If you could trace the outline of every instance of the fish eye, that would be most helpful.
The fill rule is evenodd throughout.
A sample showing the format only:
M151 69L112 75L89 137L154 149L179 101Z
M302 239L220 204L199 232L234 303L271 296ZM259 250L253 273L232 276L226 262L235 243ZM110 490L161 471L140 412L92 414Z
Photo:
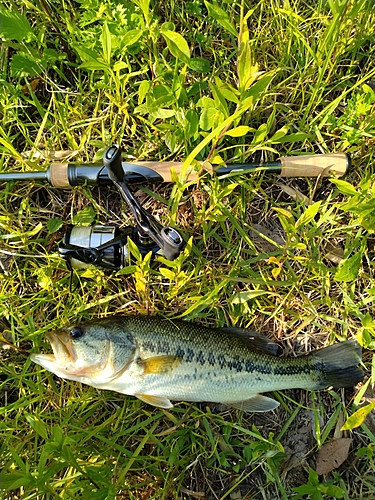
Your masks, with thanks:
M81 338L84 334L83 330L78 326L75 326L70 330L69 334L72 339L77 339Z

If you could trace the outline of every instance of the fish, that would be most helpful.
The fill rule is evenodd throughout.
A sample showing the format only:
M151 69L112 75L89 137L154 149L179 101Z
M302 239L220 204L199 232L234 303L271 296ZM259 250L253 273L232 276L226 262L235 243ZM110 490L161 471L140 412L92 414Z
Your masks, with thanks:
M321 390L330 387L340 388L354 386L363 379L363 372L357 367L361 362L361 346L354 340L348 340L296 357L277 357L278 346L260 333L240 328L210 328L197 323L154 316L136 316L113 315L60 329L46 334L54 354L32 353L31 360L61 378L80 382L96 388L134 396L151 405L166 409L173 407L172 401L220 403L249 412L263 412L273 410L280 404L276 400L261 393L287 389Z

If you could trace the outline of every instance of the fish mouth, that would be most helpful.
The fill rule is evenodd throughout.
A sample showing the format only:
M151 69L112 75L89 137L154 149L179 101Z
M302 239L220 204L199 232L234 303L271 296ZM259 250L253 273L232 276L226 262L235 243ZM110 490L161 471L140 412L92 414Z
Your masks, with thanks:
M53 351L53 355L48 356L54 356L56 363L60 366L65 366L68 364L72 364L74 365L77 360L77 356L74 347L72 343L63 338L57 333L50 332L46 334L46 338L50 343Z
M53 372L63 369L66 372L70 372L74 368L77 358L74 347L69 340L61 337L61 333L57 332L53 333L48 333L44 336L50 343L54 354L47 354L35 353L31 354L31 359L38 364L47 369Z
M103 347L101 359L91 363L84 359L80 350L77 351L68 334L63 330L57 330L54 332L45 333L45 338L50 342L53 354L47 354L35 353L31 354L31 360L48 370L63 378L82 381L82 378L91 379L95 379L98 375L105 381L114 379L118 374L112 371L113 365L112 360L113 356L111 343L109 341Z

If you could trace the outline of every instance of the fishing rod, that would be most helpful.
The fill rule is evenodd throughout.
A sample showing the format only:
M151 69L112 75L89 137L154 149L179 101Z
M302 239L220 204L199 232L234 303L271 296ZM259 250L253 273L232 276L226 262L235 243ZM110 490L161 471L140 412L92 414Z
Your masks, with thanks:
M139 203L129 189L128 184L153 184L172 181L172 168L179 176L184 162L121 162L121 148L113 143L103 154L103 162L99 164L53 163L44 171L0 173L0 182L21 181L38 181L47 182L55 188L67 188L80 185L114 185L127 204L135 220L136 227L129 226L124 229L111 225L69 226L59 247L59 255L66 261L68 269L83 269L92 265L106 269L118 270L127 265L129 258L128 238L132 240L142 255L152 252L153 256L162 255L171 260L177 259L184 247L184 239L178 230L169 226L164 227L146 210ZM350 157L342 152L329 154L282 157L277 162L269 163L231 164L217 168L214 173L218 178L255 172L260 170L269 173L277 174L282 177L313 177L334 175L340 177L347 173L351 165ZM186 174L186 181L195 181L199 174L191 167Z
M350 157L344 153L331 153L329 154L321 154L281 157L278 161L270 163L256 163L230 164L214 169L214 174L220 178L230 175L248 174L260 170L266 173L276 174L282 177L325 177L333 175L340 177L346 174L351 164ZM107 165L103 162L99 164L61 163L52 163L45 171L15 172L0 172L0 182L37 181L46 182L56 188L66 188L81 185L112 185ZM173 182L171 172L172 168L179 176L184 162L135 161L137 162L121 162L122 169L124 174L124 181L128 184L152 184ZM187 173L186 181L194 181L199 177L196 169L190 168Z

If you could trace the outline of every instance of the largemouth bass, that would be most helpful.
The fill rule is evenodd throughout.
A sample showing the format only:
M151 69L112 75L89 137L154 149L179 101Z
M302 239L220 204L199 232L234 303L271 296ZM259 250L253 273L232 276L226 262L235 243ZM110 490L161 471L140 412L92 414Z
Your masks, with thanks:
M363 379L363 374L357 367L361 360L361 346L355 341L344 341L299 357L285 358L275 356L275 345L270 343L267 338L253 331L233 328L225 329L209 328L193 323L148 316L113 316L61 329L45 335L52 345L53 354L31 354L31 360L62 378L73 380L101 389L111 390L134 396L152 405L164 408L172 408L171 401L212 402L221 403L252 412L274 410L280 403L259 393L277 390L296 388L315 390L330 387L352 387Z

